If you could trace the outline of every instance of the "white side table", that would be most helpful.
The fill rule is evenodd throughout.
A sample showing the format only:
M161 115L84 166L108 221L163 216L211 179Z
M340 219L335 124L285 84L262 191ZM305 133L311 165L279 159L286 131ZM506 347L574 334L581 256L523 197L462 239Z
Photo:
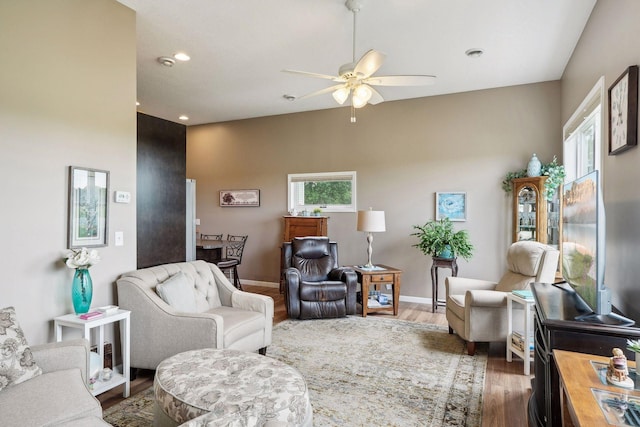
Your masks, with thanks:
M518 296L512 293L507 293L507 321L506 356L507 363L512 361L512 354L515 354L524 360L524 375L530 375L531 354L529 347L533 337L532 332L533 323L532 314L532 308L535 303L534 299L526 299ZM523 305L524 323L524 331L521 332L524 339L524 345L525 351L521 350L512 343L513 325L513 303L517 303Z
M118 372L114 368L112 378L108 381L98 381L94 384L92 392L94 396L105 392L121 384L124 384L124 390L123 397L127 398L130 394L130 311L119 309L115 313L102 316L98 318L87 320L80 319L77 314L68 314L54 318L56 341L62 341L62 330L63 326L78 329L82 329L84 338L91 342L91 329L98 328L98 343L97 347L100 360L104 361L104 325L120 322L120 327L122 358L122 372Z

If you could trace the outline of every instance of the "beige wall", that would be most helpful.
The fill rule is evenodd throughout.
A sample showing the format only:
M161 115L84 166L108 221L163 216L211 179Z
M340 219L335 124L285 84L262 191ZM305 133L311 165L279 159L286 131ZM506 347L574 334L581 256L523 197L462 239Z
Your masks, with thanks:
M608 156L608 136L604 137L606 142L603 148L603 183L607 230L605 285L613 289L613 303L625 313L640 321L640 265L637 261L638 245L640 241L640 171L640 150L635 148L615 156ZM640 64L640 50L637 42L640 38L640 27L637 22L640 15L640 2L633 0L599 0L596 5L580 40L562 78L562 124L568 119L601 75L605 76L605 87L609 88L628 66ZM602 108L608 116L606 101ZM608 135L608 125L603 131Z
M561 157L560 82L545 83L378 104L358 111L358 122L354 125L349 122L349 108L343 108L189 127L187 133L187 177L197 179L197 215L201 220L200 231L207 233L249 234L249 239L240 272L242 279L276 282L279 276L279 246L282 236L282 215L286 214L287 173L296 173L356 170L357 174L357 201L359 209L373 208L386 211L387 232L374 235L373 261L404 269L402 292L403 297L431 297L429 271L431 260L413 247L412 225L421 224L434 217L434 193L438 191L466 191L468 200L468 220L455 226L468 229L476 251L470 263L460 259L460 275L497 280L503 272L506 249L510 242L511 200L501 189L501 180L506 172L523 168L534 152L546 163L554 156ZM366 237L355 230L355 213L330 213L329 236L339 242L340 262L345 265L366 262ZM261 189L261 206L257 208L220 208L218 201L218 190L256 188Z
M67 243L67 204L68 166L73 165L110 170L110 245L99 249L103 261L91 269L94 285L94 305L114 303L114 281L120 273L135 268L136 113L135 13L113 0L70 0L44 1L0 1L0 51L3 57L0 73L0 176L2 199L0 261L0 307L15 306L29 343L53 341L53 317L72 312L70 289L73 272L61 262ZM115 189L132 192L133 203L126 205L112 204ZM113 247L113 231L124 231L125 246Z

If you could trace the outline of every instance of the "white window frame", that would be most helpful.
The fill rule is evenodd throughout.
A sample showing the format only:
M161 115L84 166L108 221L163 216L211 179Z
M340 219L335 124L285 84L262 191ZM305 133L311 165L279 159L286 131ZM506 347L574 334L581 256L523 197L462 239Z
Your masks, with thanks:
M316 208L320 208L324 212L357 212L356 199L356 171L345 171L343 172L302 173L298 174L288 174L287 182L288 194L287 198L288 202L287 210L291 213L294 209L299 212L305 211L311 211ZM330 181L333 180L343 180L351 182L352 194L351 204L345 205L310 205L312 204L305 205L299 202L304 201L303 186L304 182L317 181Z
M595 85L563 127L563 164L565 168L565 183L569 183L593 170L602 170L602 132L604 125L603 105L605 97L604 75L598 79ZM593 163L589 163L589 148L585 149L589 138L593 138Z

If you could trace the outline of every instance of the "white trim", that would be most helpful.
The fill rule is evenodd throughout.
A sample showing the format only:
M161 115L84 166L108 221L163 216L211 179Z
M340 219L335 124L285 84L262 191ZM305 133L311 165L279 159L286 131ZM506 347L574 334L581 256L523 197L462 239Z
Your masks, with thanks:
M255 280L241 280L241 284L242 286L246 285L251 286L258 286L272 288L279 288L279 284L276 282L257 281Z

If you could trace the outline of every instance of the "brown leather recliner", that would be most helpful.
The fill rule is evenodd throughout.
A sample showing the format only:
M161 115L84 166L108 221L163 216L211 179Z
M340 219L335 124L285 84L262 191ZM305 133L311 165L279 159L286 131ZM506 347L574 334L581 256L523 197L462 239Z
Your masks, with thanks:
M283 266L286 270L284 274L286 307L289 317L303 319L329 318L342 317L356 313L356 300L357 274L350 268L338 266L337 242L329 242L328 237L297 237L290 243L286 241L283 245Z

